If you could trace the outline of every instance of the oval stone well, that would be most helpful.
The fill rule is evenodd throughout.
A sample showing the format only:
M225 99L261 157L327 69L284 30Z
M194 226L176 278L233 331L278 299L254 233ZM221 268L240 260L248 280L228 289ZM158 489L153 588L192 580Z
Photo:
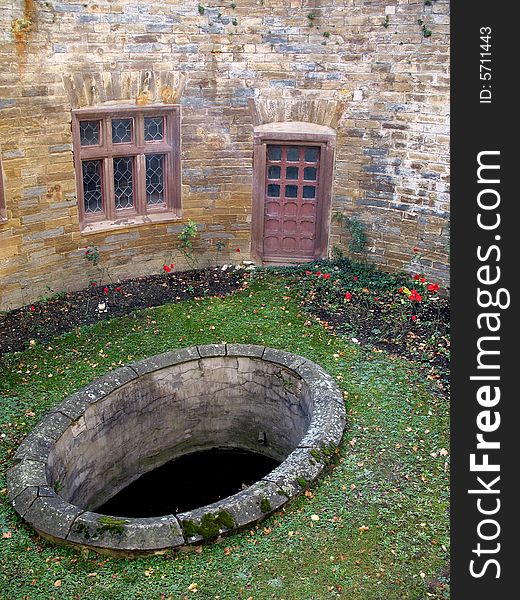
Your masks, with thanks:
M182 349L147 358L110 372L69 397L49 413L23 442L15 454L15 466L8 472L8 493L16 511L44 537L59 542L126 556L195 544L253 524L281 506L308 486L321 472L340 441L345 425L345 410L341 392L331 377L319 366L300 356L261 346L234 344L218 344ZM212 504L181 513L142 518L122 518L96 513L97 508L141 476L178 457L214 448L236 448L269 456L281 464L246 489Z

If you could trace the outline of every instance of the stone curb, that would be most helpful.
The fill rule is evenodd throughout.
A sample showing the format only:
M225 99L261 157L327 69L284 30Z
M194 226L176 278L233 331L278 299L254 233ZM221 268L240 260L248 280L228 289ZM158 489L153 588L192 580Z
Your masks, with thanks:
M281 350L246 344L208 344L169 352L137 361L107 374L73 394L48 414L24 440L14 455L15 465L8 473L7 484L9 497L16 511L42 535L60 543L76 545L125 556L201 543L254 524L282 506L316 479L332 457L341 439L346 421L346 413L341 392L334 380L319 366L300 356ZM102 515L82 509L64 500L49 485L46 469L49 455L55 443L67 429L77 427L86 409L116 390L153 372L183 363L226 356L271 362L287 370L308 387L312 412L308 429L296 447L278 467L245 490L213 504L178 514L152 518L126 519Z

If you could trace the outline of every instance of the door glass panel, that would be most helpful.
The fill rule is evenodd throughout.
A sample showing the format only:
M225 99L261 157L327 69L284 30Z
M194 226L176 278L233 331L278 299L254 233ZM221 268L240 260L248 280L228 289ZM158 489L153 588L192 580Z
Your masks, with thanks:
M317 147L306 147L305 150L305 162L317 162L319 153L319 148Z
M276 166L270 165L268 171L268 179L280 179L281 173L281 168L280 166Z
M285 197L288 198L296 198L297 196L298 190L298 186L296 185L286 185L285 188Z
M315 198L316 192L316 187L314 186L303 186L303 198L307 199L311 199Z
M311 181L315 181L317 176L317 169L314 167L305 167L304 170L304 180Z
M267 187L267 195L270 197L280 197L280 185L273 184L269 184Z
M287 150L287 161L294 162L298 162L300 158L300 147L288 147Z
M286 167L286 178L292 180L297 180L299 171L298 167Z
M280 161L281 159L282 148L277 146L269 146L268 151L268 156L269 160L274 161Z

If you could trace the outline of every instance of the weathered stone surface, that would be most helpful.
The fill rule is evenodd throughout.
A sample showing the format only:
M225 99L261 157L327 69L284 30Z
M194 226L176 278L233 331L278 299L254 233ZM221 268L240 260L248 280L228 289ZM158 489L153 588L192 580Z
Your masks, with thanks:
M370 0L320 5L314 28L308 28L309 4L270 0L269 5L253 0L243 0L236 9L238 25L234 26L224 6L219 20L209 10L198 16L195 5L183 4L163 1L135 3L126 1L103 4L94 12L82 4L58 3L36 12L21 37L12 36L12 27L22 14L17 2L4 2L0 14L0 30L6 33L1 52L2 96L0 103L0 133L8 221L0 227L14 230L0 250L0 278L3 282L16 264L16 279L0 298L0 310L36 301L49 285L55 291L83 288L100 275L77 251L88 245L116 247L102 253L102 262L114 280L159 272L176 236L190 217L204 228L222 226L222 238L196 239L194 251L202 264L207 260L233 261L236 246L248 257L251 239L252 127L271 122L303 121L333 127L337 134L332 211L359 218L368 235L367 260L387 270L411 270L415 246L431 262L423 267L426 276L449 284L448 222L449 204L449 0L437 0L433 6L402 1L389 6ZM182 217L178 223L150 222L85 235L80 232L71 142L71 109L102 104L136 104L145 72L151 73L151 103L176 102L182 104L182 182ZM349 230L333 221L328 249L337 244L348 254ZM33 258L35 242L53 249L55 258ZM444 225L430 240L422 236L440 215ZM234 234L233 244L218 253L217 242ZM37 212L46 217L25 225L23 220ZM439 248L438 266L434 268L428 255ZM433 32L429 38L423 37L419 19ZM177 270L188 266L179 255L175 260ZM54 11L61 23L58 30L49 15ZM388 28L382 26L386 14L390 14ZM60 204L73 199L73 207Z
M226 344L227 354L229 356L248 356L261 358L264 352L265 348L264 346L255 345L247 344Z
M12 501L13 506L19 515L23 517L32 504L38 496L39 488L34 486L24 488L22 492L15 497Z
M222 356L226 354L226 344L210 344L208 345L197 346L198 351L201 357Z
M46 462L50 450L55 440L40 433L33 432L24 439L16 451L13 458L15 462L18 462L25 459Z
M127 367L122 367L108 373L70 396L62 403L55 408L54 411L62 413L74 420L84 413L87 407L91 404L103 398L116 389L137 378L138 376L134 369Z
M177 517L182 526L187 544L194 544L213 539L219 535L229 533L231 529L226 524L227 517L231 516L234 523L233 529L237 529L256 522L262 519L288 501L288 497L280 493L280 488L269 481L263 480L236 494L209 505L190 511L179 513ZM218 521L221 510L225 513L220 523L217 522L218 535L208 535L209 531L204 531L204 515L210 515ZM196 529L202 526L203 532L193 534L194 524Z
M296 371L296 368L305 361L305 359L292 353L279 350L271 348L266 348L264 353L262 357L264 360L273 362L277 364L283 365L287 367Z
M50 412L43 418L33 431L33 433L53 440L57 440L69 426L72 419L60 412Z
M259 346L215 344L174 351L139 361L99 379L70 397L62 405L75 420L57 411L49 413L23 443L14 457L20 462L8 473L9 496L18 512L39 531L51 539L114 552L153 551L211 538L258 521L306 487L322 470L339 442L345 425L345 410L340 391L326 372L303 357ZM178 515L179 522L172 516L144 519L121 519L99 515L92 511L140 476L181 455L219 447L239 448L263 454L282 462L279 467L247 489L213 505Z
M24 519L34 527L38 531L60 538L65 539L75 518L81 514L83 510L66 502L60 497L55 494L51 496L45 496L36 498L24 515Z
M91 512L84 512L75 521L67 536L68 541L88 546L125 550L155 550L182 545L184 540L178 521L173 515L151 518L127 518L111 517Z
M275 469L263 478L264 481L268 481L276 484L281 491L291 497L297 494L307 487L321 472L325 468L326 461L318 459L317 455L312 448L297 448Z
M27 460L23 460L7 472L7 486L9 499L12 500L22 493L26 488L31 487L47 486L48 484L45 467L45 463L39 461Z
M130 364L129 367L133 369L139 376L178 364L201 358L196 347L190 347L165 353L149 358L144 359Z

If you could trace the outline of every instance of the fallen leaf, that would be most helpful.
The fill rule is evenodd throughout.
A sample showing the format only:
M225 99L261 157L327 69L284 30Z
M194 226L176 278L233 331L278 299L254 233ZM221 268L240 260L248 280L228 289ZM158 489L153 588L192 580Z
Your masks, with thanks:
M198 585L197 583L193 583L188 586L188 590L192 592L197 592L198 590Z
M363 533L369 530L369 528L370 527L362 525L364 526L359 527L360 534L361 533Z
M312 516L310 517L312 521L319 521L320 518L319 515L313 514L314 515L310 515Z
M2 538L7 539L13 538L12 537L12 532L8 531L2 533Z
M61 580L57 580L54 582L54 586L56 587L60 587L62 585L62 581Z

